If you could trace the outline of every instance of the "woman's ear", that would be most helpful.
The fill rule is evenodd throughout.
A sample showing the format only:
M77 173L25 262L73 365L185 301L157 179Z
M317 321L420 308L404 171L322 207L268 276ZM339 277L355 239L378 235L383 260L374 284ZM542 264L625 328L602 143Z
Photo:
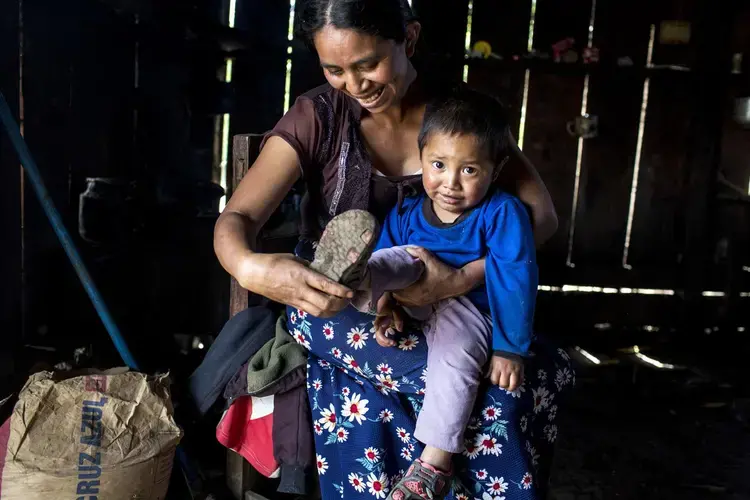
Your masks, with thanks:
M406 38L405 43L406 53L407 57L412 57L415 53L417 44L421 31L421 23L415 21L408 24L406 28Z

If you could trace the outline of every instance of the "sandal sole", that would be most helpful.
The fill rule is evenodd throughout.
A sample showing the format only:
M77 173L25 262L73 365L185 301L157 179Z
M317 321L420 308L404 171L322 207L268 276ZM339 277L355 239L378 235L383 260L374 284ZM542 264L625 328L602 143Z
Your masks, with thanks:
M350 210L337 216L329 222L317 246L314 259L310 266L314 270L337 282L355 290L364 277L367 262L378 240L380 229L377 219L368 212L363 210Z

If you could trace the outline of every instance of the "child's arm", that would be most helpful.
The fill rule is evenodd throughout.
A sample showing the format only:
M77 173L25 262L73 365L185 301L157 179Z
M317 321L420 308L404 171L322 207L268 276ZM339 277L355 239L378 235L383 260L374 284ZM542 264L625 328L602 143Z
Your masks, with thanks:
M531 340L538 281L538 271L535 252L534 236L528 214L520 201L515 198L504 196L499 201L496 210L488 210L488 224L487 239L488 251L486 261L486 284L489 300L493 326L492 348L498 354L506 353L510 357L527 355Z
M528 352L531 340L538 281L538 270L536 261L534 237L530 220L525 208L517 198L502 197L496 210L489 210L487 238L488 251L486 261L486 284L493 326L492 346L494 354L492 358L488 375L493 384L510 391L516 390L523 382L523 358Z

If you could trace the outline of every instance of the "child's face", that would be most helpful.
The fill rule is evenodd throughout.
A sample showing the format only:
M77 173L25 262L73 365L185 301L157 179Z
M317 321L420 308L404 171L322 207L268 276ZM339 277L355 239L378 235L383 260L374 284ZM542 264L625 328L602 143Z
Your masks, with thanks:
M445 222L452 222L465 211L479 204L487 193L494 179L495 166L485 148L479 145L476 137L471 135L451 135L443 133L433 133L429 137L422 152L423 184L427 195L433 202L434 209L439 218Z

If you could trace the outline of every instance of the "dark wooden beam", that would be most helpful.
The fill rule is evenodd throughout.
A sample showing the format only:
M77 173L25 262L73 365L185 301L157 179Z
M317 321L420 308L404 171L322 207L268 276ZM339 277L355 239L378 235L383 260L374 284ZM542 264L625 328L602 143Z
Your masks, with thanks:
M731 62L730 41L732 22L737 6L736 0L728 0L718 9L708 3L700 2L694 20L694 44L696 48L694 71L704 76L694 80L694 105L686 149L685 189L684 193L685 207L683 220L685 239L683 267L684 273L685 307L683 319L686 329L697 331L702 323L701 312L702 292L712 267L711 258L712 229L711 224L716 207L716 178L721 156L721 141L723 125L723 100L729 88Z

